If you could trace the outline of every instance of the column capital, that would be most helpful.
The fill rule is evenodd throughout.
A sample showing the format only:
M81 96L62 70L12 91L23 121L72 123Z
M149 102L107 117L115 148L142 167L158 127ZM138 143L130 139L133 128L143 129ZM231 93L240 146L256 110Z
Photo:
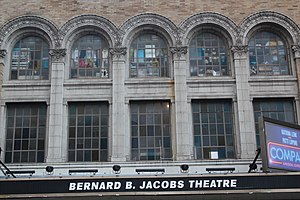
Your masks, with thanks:
M183 56L187 54L187 46L177 46L175 47L170 47L170 52L178 58L182 58L180 57Z
M240 58L245 57L248 51L248 45L235 45L231 47L231 51L233 52L235 60L237 58Z
M4 59L7 53L8 52L4 49L0 49L0 64L3 65L4 63ZM2 70L3 72L3 69Z
M6 56L7 52L5 49L0 49L0 58L2 58L2 59Z
M110 48L109 51L113 56L113 59L120 60L122 58L124 59L127 52L127 48L125 47L117 47L115 48Z
M64 57L65 57L66 53L66 49L50 49L49 54L51 56L52 60L52 62L62 62Z
M295 57L295 59L300 59L300 45L298 44L295 44L291 45L291 47Z

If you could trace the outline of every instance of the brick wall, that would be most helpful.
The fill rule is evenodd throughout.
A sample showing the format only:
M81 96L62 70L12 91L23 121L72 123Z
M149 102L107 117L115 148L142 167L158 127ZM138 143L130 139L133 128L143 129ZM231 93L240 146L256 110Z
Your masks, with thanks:
M263 10L269 10L279 12L290 17L299 25L300 23L300 0L14 0L0 0L0 27L8 20L12 18L26 14L42 16L60 26L61 26L70 18L83 14L95 14L106 18L110 20L118 26L123 23L126 19L138 14L148 12L160 14L170 19L177 25L188 17L197 13L205 12L207 11L220 13L230 18L238 24L246 17L253 13Z

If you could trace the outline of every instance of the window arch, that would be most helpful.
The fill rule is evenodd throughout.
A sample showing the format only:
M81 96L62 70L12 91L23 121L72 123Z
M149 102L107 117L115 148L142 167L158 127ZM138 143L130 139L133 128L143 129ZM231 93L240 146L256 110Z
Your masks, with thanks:
M41 80L45 80L49 79L49 44L43 39L37 36L30 36L21 39L16 43L12 50L11 61L11 77L10 75L11 80L16 80L29 79L31 80L36 79Z
M83 78L81 77L88 78L86 77L93 78L109 78L109 52L108 50L109 46L107 41L101 37L96 35L86 35L79 38L73 45L71 49L71 78Z
M260 75L289 75L291 72L289 65L288 59L287 46L283 39L275 33L268 31L260 31L253 36L249 41L249 54L250 74L251 76Z
M139 36L131 43L130 50L130 77L169 77L169 67L168 50L167 43L163 39L163 38L156 34L152 33L146 33Z
M224 39L213 33L207 32L198 32L193 38L190 43L189 48L190 72L191 76L227 76L231 75L231 71L228 56L228 49L224 41Z

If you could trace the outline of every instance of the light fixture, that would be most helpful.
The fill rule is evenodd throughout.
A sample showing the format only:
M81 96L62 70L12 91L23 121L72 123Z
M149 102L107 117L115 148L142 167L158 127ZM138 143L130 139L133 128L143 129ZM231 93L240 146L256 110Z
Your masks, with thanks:
M163 168L142 168L142 169L140 168L135 170L138 174L143 173L159 173L163 174L165 173L165 169Z
M113 167L112 168L115 174L119 174L121 169L121 166L119 165L113 165Z
M223 167L221 168L206 168L206 171L210 173L213 172L215 173L218 172L233 173L235 170L235 168L229 167Z
M179 167L181 168L181 172L186 173L187 173L189 169L189 165L185 164L183 164Z
M15 178L17 178L13 175L17 174L24 175L25 174L29 174L29 176L32 176L35 172L35 170L12 170L14 171L9 170L9 172L7 169L6 173L7 175L11 175Z
M80 173L90 173L91 175L95 175L98 171L98 169L70 169L69 171L69 175Z
M47 166L45 169L48 175L50 175L54 173L53 170L54 172L54 167L52 166Z

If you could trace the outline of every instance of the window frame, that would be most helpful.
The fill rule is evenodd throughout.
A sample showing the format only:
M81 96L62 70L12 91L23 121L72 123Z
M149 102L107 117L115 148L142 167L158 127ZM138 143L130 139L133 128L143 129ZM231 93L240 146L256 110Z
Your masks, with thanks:
M128 58L129 62L129 66L128 70L129 78L166 78L170 78L172 73L171 67L171 58L169 48L169 44L167 39L162 33L151 30L145 30L140 32L136 33L131 42L128 44L129 48L129 53ZM141 38L147 36L151 35L156 37L163 42L165 47L161 47L161 43L159 43L159 47L155 47L153 43L145 44L145 48L140 47L138 42ZM152 57L147 57L147 51L148 49L148 53L159 52L164 52L160 58L156 56L151 58ZM141 63L142 68L138 66L139 63ZM139 59L139 55L145 55L140 58ZM140 61L142 62L134 62L136 57L136 61ZM137 73L132 73L134 69ZM150 48L146 48L147 45ZM143 67L142 63L145 63ZM134 47L132 46L136 43ZM148 75L148 71L149 73L151 75ZM142 54L142 50L144 50L143 52Z
M16 81L31 80L35 81L42 80L48 80L50 79L51 67L51 58L49 54L50 48L51 48L51 44L48 39L44 37L39 34L31 33L25 33L17 38L14 43L14 44L11 49L10 54L10 61L9 76L9 80ZM23 69L25 74L20 76L23 78L20 78L19 71L21 70L20 61L23 58L16 58L18 63L15 70L17 74L16 73L16 78L13 78L13 72L12 74L13 69L14 57L14 49L18 47L15 46L21 42L23 40L29 39L27 38L32 38L40 40L42 42L41 46L47 45L46 49L40 49L29 50L29 53L27 53L30 57L27 58L28 66ZM30 58L32 54L30 54L30 52L40 52L40 59L34 59L37 64L39 60L40 61L40 65L38 70L34 70L34 65L32 63L32 69L30 69ZM43 58L44 58L46 58L47 62L47 67L45 71L46 78L43 78L44 75L42 74L43 70ZM32 73L30 73L32 74L27 76L26 74L27 70L29 73L30 71L34 72L35 71L36 74ZM19 46L20 50L19 52L26 47ZM45 55L44 55L46 50L48 50L45 57L44 57ZM36 46L36 42L35 40L34 46ZM27 77L32 77L30 78L25 78Z
M279 111L275 110L276 118L274 118L274 111L269 110L267 111L262 111L261 108L261 103L265 103L266 104L265 106L273 107L275 106L271 104L282 102L285 103L289 103L291 104L293 116L289 116L294 118L294 121L288 121L286 122L293 123L297 123L297 117L295 103L294 99L290 98L269 98L263 99L257 98L252 101L254 120L255 130L256 144L258 148L260 145L259 125L259 115L260 117L262 112L263 114L263 116L277 120L285 121L285 119L279 119L278 116L279 116L278 113L282 113L284 114L284 118L286 118L286 114L285 110ZM256 103L259 104L260 110L258 111L256 111L256 109L258 105L255 105ZM283 107L284 109L284 104Z
M189 42L189 47L188 45L189 51L188 63L189 67L189 76L192 77L230 77L234 74L233 73L231 58L231 52L229 48L228 39L224 34L222 31L216 30L209 30L208 28L205 28L197 30L192 34L191 39ZM204 61L206 61L206 57L208 59L210 58L209 54L205 55L205 51L203 51L203 55L200 55L200 57L203 57L203 64L201 65L204 69L204 73L199 73L199 54L198 50L201 48L202 49L210 48L208 49L216 49L218 50L214 51L217 55L217 52L222 48L224 48L225 58L226 62L227 62L226 66L226 70L227 70L226 74L222 75L222 62L221 57L219 51L219 55L218 64L213 65L213 57L211 57L211 65L207 65ZM219 44L216 46L212 46L214 45L209 46L203 45L201 47L197 45L197 41L199 36L205 34L209 34L213 36L218 38L217 43ZM195 70L196 75L193 75L191 60L195 60L196 64L195 69L196 67L196 72ZM192 54L191 48L196 48L195 55L194 59L191 58ZM220 72L218 73L213 69L216 68L216 65ZM220 46L220 40L223 44L223 46ZM195 44L191 44L195 40L196 40ZM202 38L205 43L203 36ZM207 68L211 68L212 69L207 69ZM212 53L211 55L213 55L213 52Z
M109 152L109 126L110 121L109 116L109 103L104 101L99 102L68 102L68 146L67 150L68 158L68 162L108 162ZM75 132L70 131L74 130Z
M45 162L46 154L47 128L48 130L47 119L47 107L46 103L7 103L6 128L6 134L5 139L6 143L5 148L5 163L41 163ZM19 154L21 154L17 162L15 157L19 151ZM22 161L23 157L22 156L26 156L26 152L28 154L26 159ZM20 144L19 148L14 145L18 145L18 140ZM34 155L34 160L30 157ZM35 111L38 113L34 115ZM9 144L11 140L11 146ZM38 157L41 156L41 158Z
M170 101L166 100L150 100L148 101L134 101L130 102L130 145L130 157L131 161L152 161L173 160L172 145L172 132L171 105Z
M232 100L228 99L209 100L193 99L191 105L192 115L193 137L193 143L195 160L210 160L216 159L221 160L228 159L232 159L236 158L235 123L235 116ZM213 153L210 156L210 152L214 152L218 152L217 157L213 157ZM218 116L221 112L222 116L222 120L220 122L220 116ZM223 157L220 157L222 154L222 148L224 151ZM220 113L216 111L221 108L222 109ZM211 134L211 130L213 133L215 128L215 133ZM230 155L228 149L232 151ZM227 109L226 111L225 104L227 104ZM203 144L208 142L208 145ZM221 146L220 143L225 143ZM228 116L225 115L230 115L230 119ZM204 152L206 148L207 152ZM212 120L212 123L209 122Z
M76 37L70 45L70 56L69 61L70 59L69 78L72 79L107 79L111 78L111 57L109 52L110 44L106 37L100 33L97 32L93 33L89 32L85 32ZM92 40L99 40L101 44L100 44L99 48L92 48L78 49L78 66L72 64L77 62L73 60L75 56L74 52L78 46L75 49L75 44L83 42L80 41L89 37L94 39ZM85 55L89 54L94 58L84 58L80 59L81 51L85 51ZM72 72L75 71L76 75L72 76ZM94 55L96 51L96 63L95 61L95 57ZM100 66L94 67L95 63ZM94 61L89 62L87 61L93 59ZM105 45L102 48L102 42ZM84 73L84 76L79 74ZM96 70L99 69L99 71Z
M250 77L266 76L270 77L279 76L291 76L293 73L293 65L291 61L291 53L289 48L289 44L290 44L289 40L286 36L286 33L279 28L278 27L272 28L274 27L271 28L267 26L264 26L260 28L256 30L256 29L250 34L249 39L247 42L248 46L249 69ZM279 45L275 46L277 51L275 51L279 53L275 55L279 64L269 64L268 60L263 59L264 64L261 64L262 72L258 73L259 69L256 45L256 42L255 42L257 34L261 34L263 33L270 33L278 39L278 38L281 40L276 40L277 44L279 42L277 41L282 41L283 45L283 49L285 52L284 56L286 57L286 65L287 65L286 69L287 73L286 74L279 72L279 71L281 67L279 57L280 57L279 50ZM256 57L255 61L256 65L256 69L251 63L252 62L251 57ZM254 50L255 55L251 55L251 48L255 49ZM275 52L274 48L271 48L270 47L270 59L273 54L271 54L271 49ZM264 47L262 47L263 55L264 59L264 52L266 51ZM254 46L250 46L250 42L252 42L253 40ZM263 40L262 36L260 39ZM278 68L278 70L274 69ZM273 46L268 46L271 47Z

